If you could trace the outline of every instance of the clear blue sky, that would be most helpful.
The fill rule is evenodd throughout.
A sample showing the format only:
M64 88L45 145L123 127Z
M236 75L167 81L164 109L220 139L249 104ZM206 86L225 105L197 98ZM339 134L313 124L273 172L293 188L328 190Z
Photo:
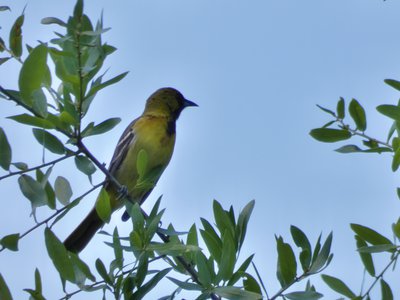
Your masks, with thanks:
M314 242L321 231L324 236L334 231L334 260L325 273L345 279L356 292L360 289L363 272L349 223L360 223L371 227L391 237L390 224L397 219L400 205L395 192L400 177L390 171L390 155L342 155L332 151L340 146L315 142L308 134L310 129L323 125L328 117L316 108L315 104L333 108L341 95L349 102L353 97L359 100L367 110L369 134L384 139L391 122L376 112L375 107L383 103L396 104L400 94L382 82L386 78L400 79L400 2L391 0L330 0L240 1L218 0L186 1L121 1L87 0L85 10L94 21L104 10L104 24L113 28L103 38L119 49L106 61L109 77L130 70L125 80L99 94L88 118L98 121L111 117L122 117L122 123L105 136L88 139L92 151L105 163L110 160L116 143L125 126L142 112L145 99L158 87L169 86L177 88L188 98L199 104L199 108L189 109L182 114L177 126L177 141L173 159L144 208L149 208L160 194L164 194L162 206L167 208L163 223L172 222L179 231L187 229L201 217L212 219L212 200L217 198L226 208L233 205L237 211L253 198L257 202L251 219L243 256L256 252L255 261L271 295L279 289L275 275L276 265L275 233L290 241L289 228L292 223L304 230ZM62 296L60 281L49 258L45 253L42 228L20 242L20 252L1 252L0 257L0 271L8 282L16 299L28 298L22 288L33 288L34 268L38 267L41 271L45 295L51 300ZM1 13L0 36L6 37L13 21L27 4L24 31L25 42L34 45L40 40L46 42L57 27L40 25L41 17L54 16L65 20L72 10L75 1L18 1L2 0L0 5L10 5L13 11ZM0 184L2 207L0 214L0 236L26 230L34 223L29 219L30 205L18 190L15 179L7 179ZM23 112L6 101L0 101L0 126L4 127L12 142L15 160L30 161L32 166L40 162L41 149L32 139L30 130L17 125L4 117ZM94 201L94 194L53 229L62 240L87 213ZM111 258L111 252L102 243L103 237L98 235L81 255L92 264L98 256ZM10 62L1 67L0 84L16 88L19 64ZM87 179L62 166L56 170L71 180L76 195L88 188ZM311 280L330 300L338 296L325 287L318 276ZM121 233L129 232L129 224L121 223L118 215L105 229L111 231L117 223ZM165 282L153 297L172 292L172 284ZM82 294L73 299L89 299L88 294ZM42 208L37 215L44 217L46 213ZM103 179L99 171L95 180Z

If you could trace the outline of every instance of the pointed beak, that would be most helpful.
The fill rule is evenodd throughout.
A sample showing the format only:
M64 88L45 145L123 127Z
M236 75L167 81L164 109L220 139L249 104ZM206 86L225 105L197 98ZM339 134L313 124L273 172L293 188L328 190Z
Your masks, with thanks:
M198 105L195 103L189 100L185 99L184 102L183 106L185 107L183 108L191 106L197 107Z

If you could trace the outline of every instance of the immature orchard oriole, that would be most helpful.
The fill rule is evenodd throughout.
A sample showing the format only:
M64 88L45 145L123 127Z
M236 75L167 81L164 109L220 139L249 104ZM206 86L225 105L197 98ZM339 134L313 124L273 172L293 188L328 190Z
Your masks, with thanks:
M151 192L152 186L140 189L136 188L139 176L136 164L138 155L141 150L144 150L147 155L147 161L145 174L152 174L153 178L152 182L155 184L167 166L171 158L173 152L176 136L175 131L176 121L184 108L190 106L198 106L193 102L185 99L181 93L175 89L171 88L162 88L154 92L148 99L144 111L140 117L136 119L125 129L117 145L109 167L109 171L120 184L125 187L130 199L141 204ZM95 206L83 221L69 236L64 242L65 247L72 252L80 252L89 242L94 235L104 224L104 223L98 215ZM110 198L112 212L124 206L124 200L119 198L120 193L114 184L107 178L104 187ZM125 211L124 217L128 216Z

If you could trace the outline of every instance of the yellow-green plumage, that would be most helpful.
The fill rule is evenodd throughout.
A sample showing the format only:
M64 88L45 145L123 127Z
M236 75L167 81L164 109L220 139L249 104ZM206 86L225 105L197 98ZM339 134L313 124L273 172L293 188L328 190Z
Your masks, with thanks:
M180 92L172 88L163 88L158 90L150 96L146 103L145 109L141 116L132 122L126 129L119 140L109 167L110 172L120 184L126 187L129 195L135 202L142 203L151 191L152 188L142 189L135 188L139 177L136 165L139 151L144 150L147 155L147 162L145 174L151 173L155 173L154 184L159 178L171 159L175 143L175 123L183 109L188 106L196 106L196 104L184 98ZM76 252L80 252L87 244L93 236L104 224L98 215L94 207L89 214L64 242L64 244L69 251ZM104 186L109 195L111 203L112 209L114 211L124 206L124 202L118 199L118 193L116 188L111 182L107 181Z

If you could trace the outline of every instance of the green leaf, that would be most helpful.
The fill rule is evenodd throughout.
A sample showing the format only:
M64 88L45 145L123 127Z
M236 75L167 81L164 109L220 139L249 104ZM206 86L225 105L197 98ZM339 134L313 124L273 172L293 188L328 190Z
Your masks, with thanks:
M198 246L198 238L196 226L194 223L189 230L187 237L186 244L189 245L193 245Z
M345 103L344 98L341 97L338 102L337 105L336 111L337 115L337 118L342 119L346 118L345 117Z
M394 157L393 155L392 166L392 170L393 172L397 171L398 167L399 169L400 163L400 148L398 148L395 152Z
M400 82L392 79L387 79L383 81L385 82L385 83L394 88L395 88L395 89L400 91Z
M0 299L3 300L11 300L13 299L11 295L11 293L3 277L0 272Z
M238 249L241 249L246 233L248 223L252 212L254 208L255 202L256 201L252 200L246 205L240 213L238 219L236 229L236 234L238 238Z
M248 291L256 293L261 295L262 294L260 286L254 277L247 273L246 273L243 280L243 285L245 290Z
M203 225L204 229L205 230L200 230L200 233L206 245L208 250L217 263L219 263L221 259L221 256L222 242L220 238L217 234L214 229L208 221L202 218L201 217L201 221Z
M290 245L283 241L282 237L278 237L280 238L276 238L277 246L278 257L277 266L277 277L283 289L284 288L290 285L296 277L297 265L294 253Z
M113 286L113 283L109 275L108 274L104 264L100 259L101 258L98 258L95 263L96 269L101 277L102 277L105 282L110 285Z
M22 14L17 18L12 27L10 31L9 38L9 45L10 49L12 52L16 57L21 57L22 53L22 26L24 22L24 15Z
M115 258L115 261L119 269L122 270L123 268L123 252L120 239L119 240L119 235L117 227L115 227L113 234L113 246Z
M342 153L348 153L363 152L363 150L357 146L355 145L346 145L334 150L337 152Z
M295 292L284 294L285 298L292 300L317 300L322 298L323 296L323 295L315 291L299 291Z
M316 258L313 262L311 266L310 271L312 273L320 271L323 266L329 263L332 258L332 255L330 254L330 250L332 242L333 237L333 233L331 232L328 236Z
M395 105L379 105L376 109L382 114L398 122L400 122L400 107Z
M32 50L22 66L19 77L19 86L22 98L26 104L31 105L33 102L33 93L44 86L51 86L51 77L49 69L47 65L47 54L48 52L46 44L41 44Z
M12 58L13 57L3 57L1 58L0 59L0 66ZM1 43L0 46L0 52L3 52L1 51L2 47L1 49Z
M328 142L330 143L349 139L353 135L347 130L338 129L324 128L318 128L310 131L310 135L315 139L322 142Z
M226 299L235 300L258 300L262 299L262 295L254 292L246 291L241 288L233 286L223 286L221 287L217 287L213 289L213 293L217 294L217 295Z
M198 274L199 280L204 287L210 287L212 283L212 273L208 266L208 262L206 256L200 251L195 252L195 257Z
M226 230L230 231L231 235L234 236L235 232L235 227L231 220L231 219L228 212L223 209L221 205L218 201L214 200L213 203L213 209L215 221L218 229L222 236Z
M300 260L302 267L303 271L305 271L309 268L311 261L312 250L311 245L306 235L300 229L293 225L291 225L290 229L292 237L297 247L300 247L302 250L300 254Z
M85 174L89 176L91 176L96 171L96 167L94 165L91 161L91 160L86 157L87 156L77 155L79 156L75 156L75 163L78 169Z
M156 285L170 272L171 268L168 268L161 271L160 271L147 282L146 284L142 285L140 289L135 292L132 296L132 299L143 299L146 294L152 290L153 290Z
M69 253L70 257L70 261L73 267L74 267L75 279L75 283L78 285L82 285L85 283L86 279L88 279L94 282L96 280L94 276L91 272L90 269L85 262L80 259L76 253Z
M227 285L229 286L233 286L240 278L244 278L247 273L246 272L247 269L250 263L252 263L252 260L254 256L254 254L252 254L245 260L233 275L230 279Z
M66 150L63 144L58 138L46 131L42 129L40 129L34 128L33 130L32 128L33 134L34 136L39 143L48 150L56 154L65 154Z
M177 285L181 288L185 290L200 291L204 288L203 287L195 283L186 282L186 281L184 282L168 276L167 278Z
M49 256L53 262L54 265L57 270L62 278L69 281L73 283L75 282L75 277L73 265L71 263L66 249L62 242L61 242L47 226L45 229L45 240L46 246Z
M18 233L16 234L11 234L3 237L0 241L0 245L4 246L3 247L8 249L12 251L18 251L18 244L20 236L20 234Z
M316 106L323 111L335 117L336 117L335 113L332 111L317 104Z
M156 251L157 253L161 255L178 256L183 254L184 253L199 251L201 249L197 246L191 245L185 245L180 243L176 243L171 242L167 243L152 243L147 246L146 250L152 251Z
M57 18L53 17L46 17L41 20L41 24L47 25L52 24L56 24L63 27L65 27L68 25L65 22Z
M23 194L27 199L31 201L32 207L36 208L45 205L47 205L48 201L47 195L45 190L43 186L37 181L35 180L31 177L25 174L19 177L18 182L21 190Z
M3 129L0 126L0 165L4 170L8 171L11 163L12 155L12 151L6 135Z
M44 119L26 114L20 114L22 115L17 115L9 117L8 118L13 120L19 123L41 128L50 129L54 129L55 125L51 122L45 119Z
M374 230L364 226L357 224L352 223L354 224L350 224L352 230L364 240L369 243L373 245L380 245L393 244L389 239L380 234Z
M135 283L137 287L140 287L143 283L146 277L149 272L148 268L149 266L149 254L150 253L146 252L142 254L139 259L139 263L137 269L137 273Z
M98 215L101 219L102 220L107 223L110 221L112 211L111 207L110 198L108 192L103 188L102 188L97 199L96 204L96 211Z
M97 92L106 87L116 83L123 79L128 73L129 72L125 72L121 74L116 76L109 80L99 84L92 87L89 92L86 96L85 98L87 98L96 94Z
M60 203L64 205L68 205L73 193L69 182L65 177L59 176L58 176L55 181L54 187L56 196Z
M217 279L225 281L229 280L233 274L234 267L236 262L236 255L234 238L233 237L228 229L226 229L223 235L222 240L222 250L220 263L218 265L219 270L217 275Z
M40 273L38 269L36 267L35 272L35 290L29 289L25 289L23 290L29 293L31 297L30 299L39 300L46 300L44 296L42 294L42 285Z
M341 280L335 277L323 274L321 277L326 284L333 290L347 297L352 298L356 297L356 296L345 283Z
M374 253L389 252L393 252L396 250L397 246L393 244L383 244L381 245L367 246L356 249L361 253Z
M47 105L47 100L45 95L42 89L40 88L35 90L31 93L32 99L32 107L36 114L40 116L41 117L46 118L48 114Z
M87 131L85 127L85 129L82 133L82 137L83 135L84 137L96 135L104 133L114 128L121 120L120 118L111 118L95 126L92 125L89 129L89 125Z
M365 131L367 127L365 111L364 109L359 103L356 99L352 99L349 105L349 112L355 123L358 130L363 131Z
M390 286L387 283L384 279L380 279L381 287L382 300L393 300L393 293Z
M364 266L367 271L371 276L375 277L375 270L373 261L372 256L370 253L367 253L359 252L359 254ZM365 247L367 247L367 243L360 237L357 235L355 236L357 248L359 249Z
M398 239L400 239L400 217L395 224L394 222L392 225L392 228L393 232L397 238ZM399 188L397 188L397 192L399 196Z
M22 162L16 162L11 164L13 165L13 166L20 170L24 171L28 169L28 165L26 163Z
M83 0L77 0L77 1L74 8L73 15L75 19L77 22L81 22L81 19L83 15Z
M39 271L36 267L35 272L35 291L39 292L41 295L42 291L42 285L41 276Z

